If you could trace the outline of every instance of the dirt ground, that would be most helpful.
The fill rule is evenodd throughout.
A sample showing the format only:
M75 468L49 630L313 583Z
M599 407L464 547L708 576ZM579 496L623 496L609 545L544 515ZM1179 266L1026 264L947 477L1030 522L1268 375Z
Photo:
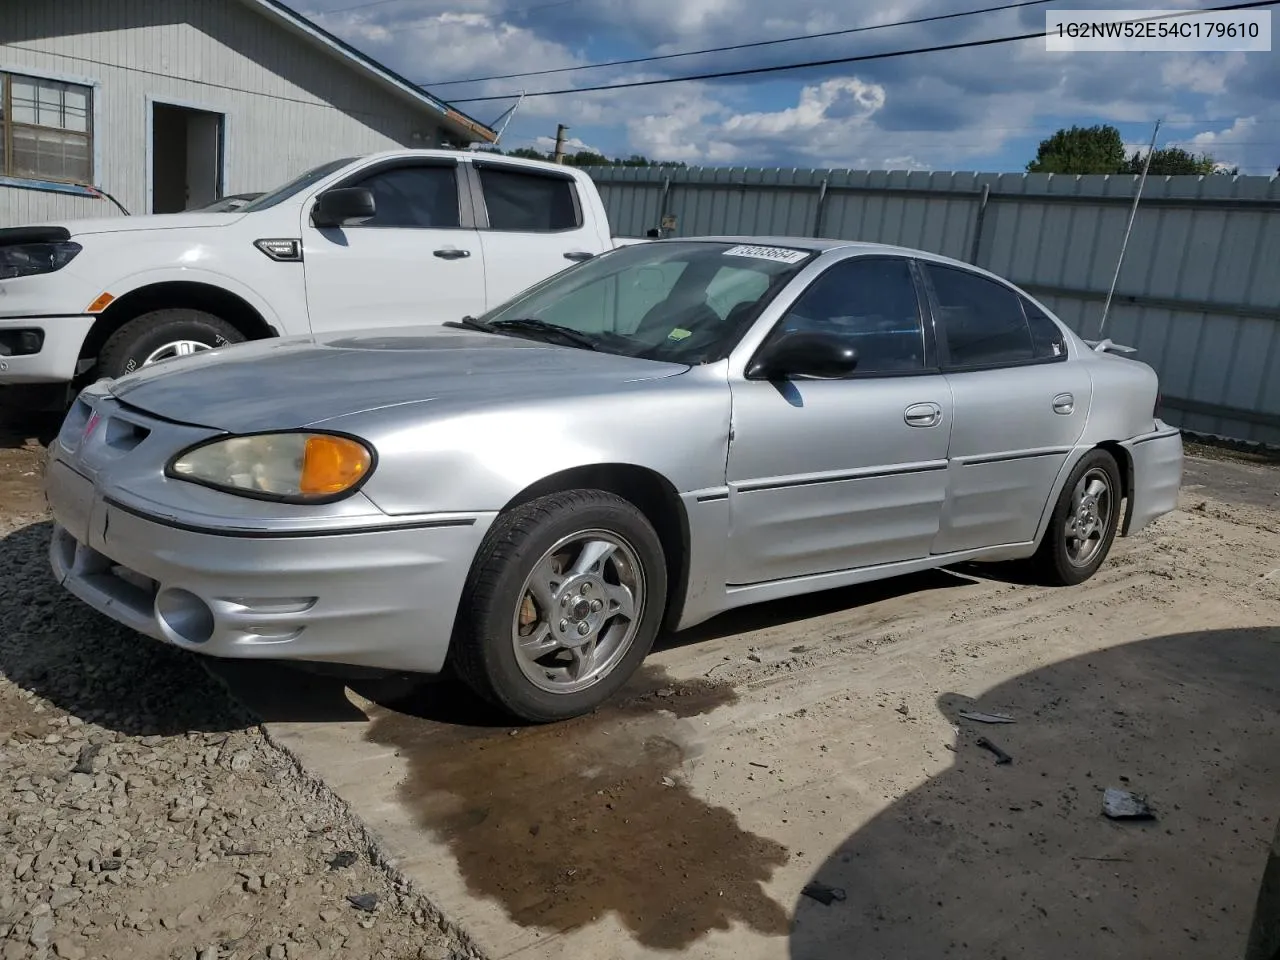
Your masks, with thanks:
M297 956L595 958L670 956L830 960L886 958L1245 958L1244 950L1280 807L1280 470L1266 463L1203 457L1188 460L1181 509L1116 548L1101 572L1083 588L1056 591L1025 585L996 567L947 571L738 611L663 643L627 694L594 716L542 729L509 729L452 686L399 679L344 683L256 665L220 664L216 686L194 660L131 636L62 597L45 576L38 448L13 442L0 453L0 757L12 790L0 793L0 957L293 958ZM1116 822L1101 815L1104 787L1127 789L1150 800L1155 819ZM1016 723L988 725L959 716L971 710L1008 714ZM346 896L378 892L380 912L365 915ZM984 737L1014 758L1004 765L978 741ZM328 865L344 849L357 854L352 867ZM80 774L85 742L103 745Z

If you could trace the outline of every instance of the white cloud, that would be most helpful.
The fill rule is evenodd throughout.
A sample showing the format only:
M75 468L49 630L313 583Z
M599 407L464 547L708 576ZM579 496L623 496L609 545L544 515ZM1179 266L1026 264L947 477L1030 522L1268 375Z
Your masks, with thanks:
M802 89L798 104L780 111L739 114L730 117L722 126L722 130L728 135L743 134L773 136L810 132L827 123L861 122L883 107L885 102L885 91L882 86L865 83L855 77L828 80L816 86L807 86ZM841 108L842 116L834 116L837 107Z

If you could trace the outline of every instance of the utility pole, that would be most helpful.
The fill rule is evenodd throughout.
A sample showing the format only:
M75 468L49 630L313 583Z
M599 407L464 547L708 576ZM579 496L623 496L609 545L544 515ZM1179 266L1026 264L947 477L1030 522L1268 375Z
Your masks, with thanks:
M565 133L569 128L563 124L558 124L555 141L554 162L560 164L564 164L564 147Z
M1148 152L1134 198L1127 226L1124 235L1110 289L1107 296L1099 326L1098 339L1102 339L1111 304L1140 199L1155 148L1159 128L1162 121L1156 120Z

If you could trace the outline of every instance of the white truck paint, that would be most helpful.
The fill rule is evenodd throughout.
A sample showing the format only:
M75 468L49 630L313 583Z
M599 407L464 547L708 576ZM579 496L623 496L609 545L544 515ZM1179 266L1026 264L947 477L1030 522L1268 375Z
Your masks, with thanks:
M53 384L62 403L70 386L89 377L114 377L165 357L262 337L444 321L481 313L537 281L628 241L612 239L605 209L592 180L580 170L548 163L466 151L396 150L331 163L304 174L234 212L117 217L0 229L0 387Z

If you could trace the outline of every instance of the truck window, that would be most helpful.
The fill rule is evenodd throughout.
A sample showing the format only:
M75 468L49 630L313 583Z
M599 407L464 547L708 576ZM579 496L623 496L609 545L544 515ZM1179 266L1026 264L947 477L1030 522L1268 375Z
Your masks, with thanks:
M368 188L374 196L376 214L361 226L367 227L430 228L456 228L460 226L459 197L455 165L417 165L386 168L361 179L350 186Z
M550 232L574 229L582 226L581 215L576 203L572 181L562 177L542 175L509 168L476 164L488 213L490 229L503 231Z

